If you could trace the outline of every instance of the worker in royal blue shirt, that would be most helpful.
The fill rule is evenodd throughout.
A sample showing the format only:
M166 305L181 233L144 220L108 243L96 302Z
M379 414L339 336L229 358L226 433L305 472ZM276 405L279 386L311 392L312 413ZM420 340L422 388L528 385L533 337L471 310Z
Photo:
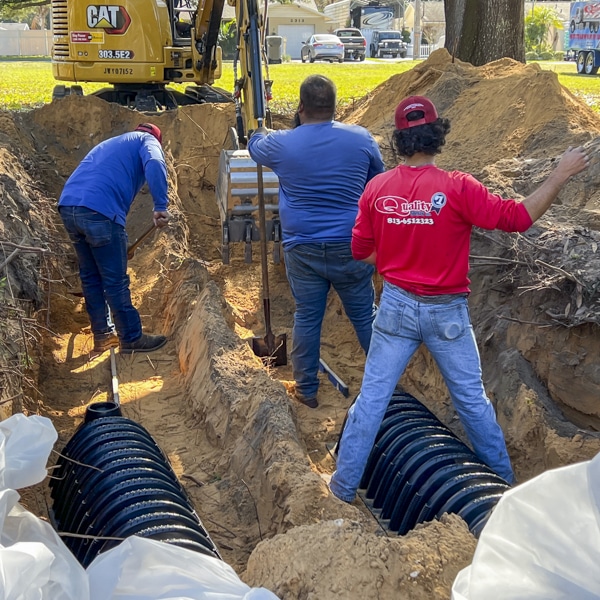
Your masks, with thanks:
M143 334L139 313L132 303L127 272L127 235L125 230L126 218L135 197L146 181L154 202L153 222L156 227L165 227L169 221L167 189L167 173L160 128L145 122L133 131L105 140L90 151L67 180L58 203L59 213L77 254L83 294L94 338L94 352L102 352L112 347L120 346L121 353L131 353L136 351L151 352L166 344L166 336Z
M363 349L368 350L375 311L373 281L374 267L353 259L350 245L359 199L367 182L385 169L377 143L365 128L335 121L336 87L330 79L320 75L311 75L300 86L300 100L296 116L298 126L290 130L270 131L261 127L249 138L248 149L253 160L270 168L279 178L279 207L286 272L295 304L291 355L296 399L313 409L317 407L319 353L321 330L329 290L331 286L337 291Z

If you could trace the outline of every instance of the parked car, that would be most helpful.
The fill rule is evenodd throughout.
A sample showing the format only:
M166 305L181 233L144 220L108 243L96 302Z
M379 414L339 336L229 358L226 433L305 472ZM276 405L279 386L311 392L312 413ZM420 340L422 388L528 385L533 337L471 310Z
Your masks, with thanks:
M337 61L341 64L344 60L344 45L338 36L331 34L313 34L308 41L304 42L301 51L301 59L303 63L308 61L312 63L316 60L329 60L330 62Z
M339 37L344 46L344 59L357 59L361 61L365 60L367 41L359 29L353 28L341 28L335 30L333 33Z
M407 54L407 44L403 41L401 32L394 30L386 30L382 31L374 31L372 35L370 49L370 56L374 58L379 58L390 55L394 58L398 57L405 58Z

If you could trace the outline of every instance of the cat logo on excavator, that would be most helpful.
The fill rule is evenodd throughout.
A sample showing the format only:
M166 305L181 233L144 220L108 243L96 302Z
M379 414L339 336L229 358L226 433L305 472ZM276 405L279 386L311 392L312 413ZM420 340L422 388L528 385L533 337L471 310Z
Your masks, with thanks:
M116 34L122 34L126 32L131 22L131 18L126 10L123 6L115 5L87 5L87 25L91 28L101 28L105 30L107 34L115 35Z

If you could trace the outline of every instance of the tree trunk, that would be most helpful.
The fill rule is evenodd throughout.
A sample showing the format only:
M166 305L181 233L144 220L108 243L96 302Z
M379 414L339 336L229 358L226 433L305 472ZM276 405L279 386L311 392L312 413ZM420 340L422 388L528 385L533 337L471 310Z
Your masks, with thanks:
M454 57L477 66L505 57L511 58L525 63L524 26L524 0L444 0L446 29L445 47Z

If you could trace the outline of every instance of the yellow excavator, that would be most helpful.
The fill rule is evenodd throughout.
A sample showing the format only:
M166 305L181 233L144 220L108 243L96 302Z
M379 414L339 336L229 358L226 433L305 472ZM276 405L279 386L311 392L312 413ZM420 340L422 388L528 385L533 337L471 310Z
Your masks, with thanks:
M222 224L222 260L227 264L230 259L230 242L245 242L245 262L252 262L252 242L260 242L263 277L263 297L267 336L253 345L257 355L276 355L276 364L285 364L285 339L280 335L276 341L270 330L270 313L266 253L267 241L273 241L273 258L277 264L280 260L281 227L279 222L278 201L279 187L277 177L269 170L256 165L244 148L250 133L263 126L271 127L269 107L272 82L263 72L265 58L266 4L261 12L257 0L226 0L235 10L237 33L233 94L212 86L222 73L222 51L218 41L225 0L119 0L119 4L91 3L80 0L52 0L52 19L53 35L52 66L55 80L75 83L70 86L59 84L54 88L53 99L82 94L81 82L105 82L109 86L93 93L100 98L142 111L170 110L185 105L212 102L235 102L236 123L231 129L232 149L221 152L216 193ZM168 84L188 84L181 92Z

